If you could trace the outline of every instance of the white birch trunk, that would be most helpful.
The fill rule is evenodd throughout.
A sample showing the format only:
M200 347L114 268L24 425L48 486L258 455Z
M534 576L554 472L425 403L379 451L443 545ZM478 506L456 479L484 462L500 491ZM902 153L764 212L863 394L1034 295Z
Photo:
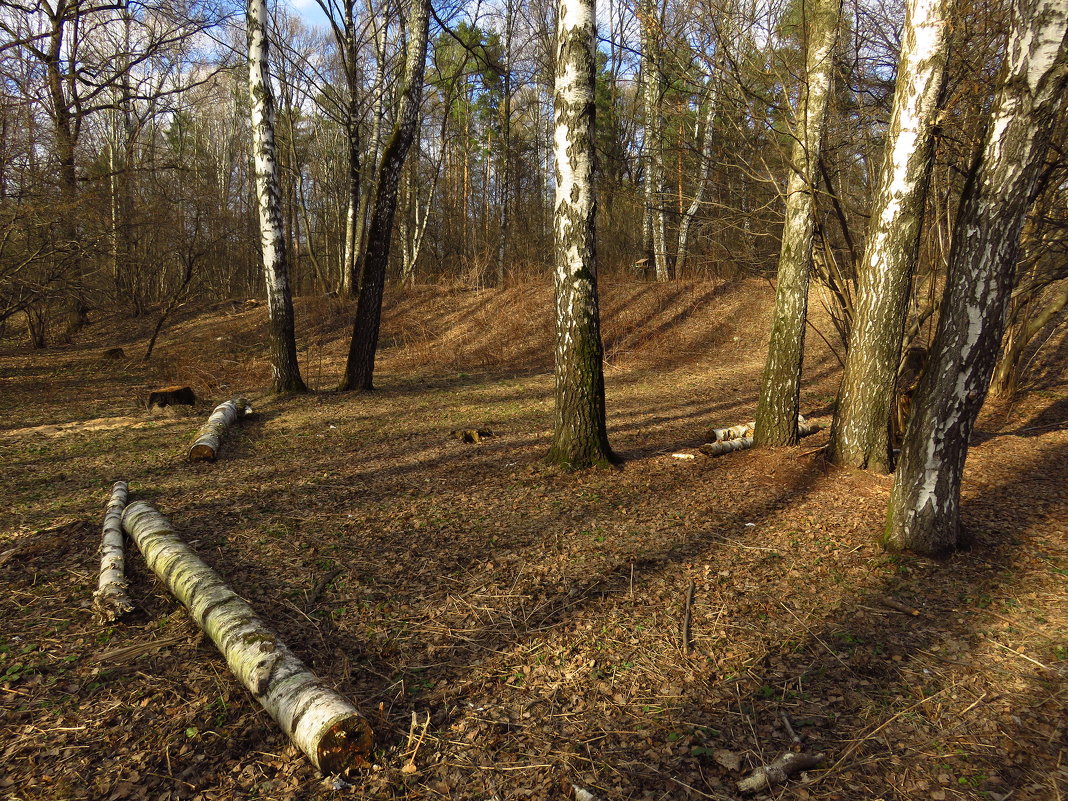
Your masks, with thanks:
M884 538L885 546L931 555L945 554L968 540L960 528L960 485L974 422L985 399L994 367L1014 278L1021 229L1037 188L1039 174L1068 83L1068 5L1061 0L1019 0L1015 5L1014 22L984 144L964 190L950 254L946 292L928 365L915 393L894 482Z
M370 753L372 738L371 728L355 706L311 673L236 593L177 536L167 519L147 503L137 502L127 507L122 518L123 526L137 544L150 568L186 607L194 621L217 646L235 677L246 687L315 766L325 774L337 774L362 763Z
M755 426L755 421L748 421L750 422L729 427L711 429L709 433L713 442L723 442L751 436Z
M306 388L300 376L296 352L293 312L281 212L274 125L275 108L268 67L267 15L266 0L248 0L247 15L247 35L249 70L250 112L253 143L255 182L258 205L262 259L266 286L271 336L273 387L275 392L304 392Z
M594 140L596 106L594 93L596 22L593 0L560 0L558 8L554 105L554 146L556 185L554 214L555 304L556 329L555 348L555 405L553 442L547 458L550 463L573 469L606 464L614 460L606 434L602 344L600 335L595 243Z
M720 442L751 436L755 428L755 421L749 421L745 423L723 428L712 428L709 432L713 442ZM807 421L802 415L798 415L798 422L799 426L804 426Z
M682 278L688 260L689 250L689 234L690 228L704 201L712 167L712 150L714 143L715 119L718 109L717 75L711 75L708 80L705 118L700 157L699 178L691 202L680 220L675 261L675 273L677 280Z
M642 153L644 165L644 193L650 231L654 267L656 280L662 282L669 279L663 202L664 174L662 158L663 140L662 106L663 86L659 43L660 35L660 24L656 0L640 0L639 21L641 28L641 58L643 113L645 126Z
M135 607L126 593L127 583L124 570L125 563L122 524L122 515L127 503L128 493L128 484L124 481L119 481L114 484L104 519L102 544L100 548L101 564L98 584L98 588L93 597L93 605L99 622L112 622Z
M244 416L251 413L252 408L244 398L237 398L220 403L214 410L205 424L201 427L188 452L188 460L192 462L199 461L215 461L223 436L229 427Z
M895 94L894 109L887 139L879 191L872 210L863 262L859 269L856 310L831 440L831 460L838 464L884 472L891 471L890 421L896 398L896 381L912 276L918 255L924 208L932 162L933 135L943 94L950 16L955 0L909 0Z
M757 445L787 445L796 443L798 435L795 426L798 412L809 282L811 273L817 169L824 134L826 110L833 83L833 56L838 37L841 0L817 0L811 12L805 11L807 30L806 69L795 125L796 133L787 188L786 209L778 271L773 323L756 416L757 425L755 436Z

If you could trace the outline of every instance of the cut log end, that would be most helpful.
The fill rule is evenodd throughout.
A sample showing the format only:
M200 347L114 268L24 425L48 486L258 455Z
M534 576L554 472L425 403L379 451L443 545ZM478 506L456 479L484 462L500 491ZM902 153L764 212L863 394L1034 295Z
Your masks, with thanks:
M124 591L112 589L106 590L98 590L93 597L93 609L96 620L100 623L113 623L126 614L134 610L134 605Z
M367 765L373 745L373 735L370 726L363 717L356 715L340 718L322 736L318 744L316 758L319 768L324 774L337 775Z
M196 444L191 447L187 458L191 462L200 462L204 461L213 462L216 460L216 453L215 449L205 444Z

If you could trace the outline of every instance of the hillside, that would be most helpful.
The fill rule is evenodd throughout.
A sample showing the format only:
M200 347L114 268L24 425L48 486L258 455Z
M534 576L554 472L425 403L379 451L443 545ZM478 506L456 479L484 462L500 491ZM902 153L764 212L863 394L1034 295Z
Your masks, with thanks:
M819 455L825 432L799 447L706 458L696 451L708 426L752 419L773 295L766 282L749 282L605 285L602 296L609 433L623 467L564 475L543 466L552 417L550 286L528 284L478 292L425 285L387 295L376 393L336 394L350 324L351 304L325 296L297 301L301 367L315 394L281 399L266 396L265 308L240 299L181 311L164 330L153 363L138 361L155 319L100 318L73 344L33 353L11 338L0 343L0 455L6 504L0 512L0 576L10 600L0 608L0 797L24 799L571 799L574 784L604 799L735 798L734 781L791 745L786 719L809 750L826 752L825 768L787 785L776 799L1054 799L1068 793L1068 481L1068 375L1052 360L1014 407L987 409L967 466L962 513L977 545L943 562L886 554L877 548L890 479L829 467ZM365 710L380 740L374 768L345 788L322 781L229 674L219 655L135 553L128 556L135 612L115 627L94 624L89 609L103 507L112 481L129 479L132 497L151 501L316 672ZM213 402L240 393L250 396L258 414L234 433L214 466L183 462L184 447ZM827 420L841 367L825 341L811 330L801 409ZM203 401L191 414L148 414L140 404L149 387L188 383ZM692 581L692 652L680 648L681 610ZM496 434L475 446L458 442L448 432L472 426ZM815 296L812 323L832 343L832 328ZM412 725L429 719L426 737L413 754ZM887 595L918 610L914 617L885 605ZM100 352L118 345L128 358L105 362Z

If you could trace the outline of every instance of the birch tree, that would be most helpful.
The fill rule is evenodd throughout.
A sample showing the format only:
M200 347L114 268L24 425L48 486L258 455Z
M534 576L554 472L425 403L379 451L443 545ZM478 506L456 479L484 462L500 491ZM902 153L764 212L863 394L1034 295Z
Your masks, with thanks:
M663 80L660 50L661 26L657 0L641 0L638 11L641 34L641 87L644 122L644 136L641 153L644 178L645 217L656 281L667 281L669 276L663 203L664 176L663 161L663 125L662 116Z
M831 440L830 455L833 463L882 472L892 470L890 423L912 276L918 256L924 208L932 161L933 135L944 89L948 44L948 29L954 0L908 0L892 117L888 132L879 190L871 212L864 258L859 270L856 309Z
M267 13L266 0L249 0L247 8L247 30L251 126L252 131L256 196L258 203L260 237L263 267L267 293L272 361L272 389L278 393L307 391L300 375L295 343L294 318L280 205L280 195L275 142L275 104L268 71Z
M549 462L572 470L606 464L614 459L606 433L602 343L600 337L594 238L596 207L593 186L595 116L596 23L593 0L559 0L557 18L556 73L554 97L554 148L556 180L554 226L556 340L555 349L555 409L553 441L547 458Z
M972 429L989 387L1011 291L1024 218L1034 198L1041 165L1047 151L1052 128L1068 82L1068 6L1061 0L1016 0L1013 27L984 142L966 186L955 226L945 297L927 369L917 389L896 472L884 538L887 547L934 555L951 551L964 541L959 520L960 485Z
M383 150L363 263L362 278L345 374L340 389L345 390L373 390L373 371L379 334L385 277L391 246L393 224L402 169L415 135L423 88L429 29L430 0L412 0L408 21L408 38L399 109L390 137Z
M796 444L798 440L797 423L809 280L811 272L815 201L814 193L828 101L833 85L833 57L838 37L841 0L814 0L811 12L806 11L807 36L805 78L798 103L790 174L787 183L786 212L779 259L775 305L769 348L756 415L755 446Z

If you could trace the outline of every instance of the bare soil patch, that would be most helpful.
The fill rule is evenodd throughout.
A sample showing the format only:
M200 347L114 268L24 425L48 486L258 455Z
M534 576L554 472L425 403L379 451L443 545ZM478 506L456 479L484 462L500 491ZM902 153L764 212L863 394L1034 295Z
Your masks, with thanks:
M696 452L707 427L751 420L764 354L771 291L759 282L604 287L609 430L623 467L564 475L542 466L553 414L548 286L524 286L477 293L423 286L389 297L376 393L336 394L349 323L348 304L327 297L298 301L302 367L316 394L278 399L256 394L266 382L265 309L232 304L180 313L148 366L137 361L153 321L101 320L75 345L34 353L0 342L0 461L5 499L0 528L0 799L566 799L577 785L604 799L735 798L734 781L792 746L783 714L809 750L827 752L826 764L768 796L793 799L1058 799L1068 794L1068 388L1062 363L1044 366L1041 385L1011 407L987 409L968 464L963 510L976 547L943 562L884 554L877 548L890 479L829 467L817 451L825 432L792 449L742 452L712 460ZM136 554L128 559L136 612L117 626L100 626L90 616L99 528L112 481L129 479L132 498L150 500L312 668L366 711L379 738L375 768L346 788L325 783L283 737ZM249 396L258 415L232 430L215 465L184 462L189 440L213 403L237 394ZM805 415L826 420L838 381L838 361L814 335L801 400ZM188 383L203 400L194 417L152 417L138 406L147 388ZM690 655L683 655L679 626L689 582L694 584ZM490 430L495 435L470 444L450 435L456 429ZM886 606L887 595L919 610L916 617ZM123 347L127 360L101 361L106 347Z

